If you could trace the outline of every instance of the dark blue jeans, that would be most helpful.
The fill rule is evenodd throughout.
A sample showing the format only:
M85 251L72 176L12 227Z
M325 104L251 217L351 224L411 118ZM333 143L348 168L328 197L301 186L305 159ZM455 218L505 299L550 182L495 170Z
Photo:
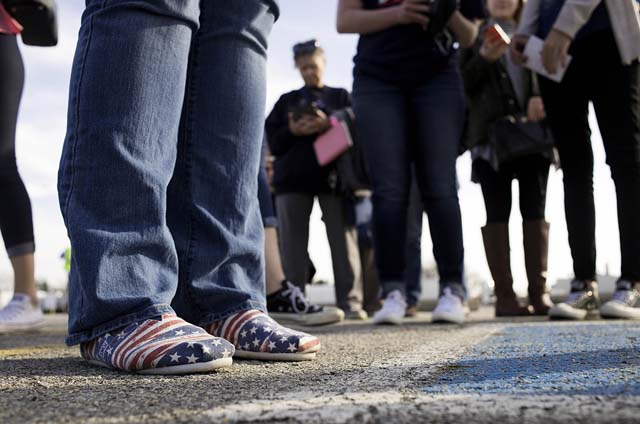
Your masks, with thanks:
M132 0L86 1L71 78L68 127L61 160L58 183L60 203L74 253L69 285L69 345L84 342L114 329L173 310L187 320L201 326L247 308L265 309L263 242L263 229L257 197L258 168L263 130L267 38L278 10L271 0L215 1Z
M410 89L402 88L370 77L358 76L354 79L353 102L359 130L370 167L373 188L374 228L377 267L384 294L397 289L406 294L405 280L407 221L411 176L411 165L415 164L416 178L425 210L428 216L435 257L439 270L441 290L448 286L458 296L465 297L463 279L464 257L461 218L457 193L456 162L464 119L465 104L461 76L454 64L420 86Z

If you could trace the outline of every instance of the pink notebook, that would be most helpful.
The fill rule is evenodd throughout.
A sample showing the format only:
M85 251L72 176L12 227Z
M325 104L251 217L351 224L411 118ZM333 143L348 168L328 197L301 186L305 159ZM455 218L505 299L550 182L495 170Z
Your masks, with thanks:
M9 34L17 34L21 32L23 28L16 20L12 18L0 2L0 33Z
M353 144L350 134L345 124L334 117L330 117L331 128L319 136L314 143L314 149L319 165L324 166L330 163L343 153L349 149Z

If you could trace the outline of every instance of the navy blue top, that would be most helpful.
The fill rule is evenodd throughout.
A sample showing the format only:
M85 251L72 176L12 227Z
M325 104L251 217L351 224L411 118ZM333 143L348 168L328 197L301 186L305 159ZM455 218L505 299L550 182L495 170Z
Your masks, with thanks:
M418 23L409 25L398 25L378 32L361 35L359 40L357 53L354 59L354 76L364 75L395 84L414 85L423 83L448 66L456 55L455 51L443 52L436 43L433 36L422 28ZM483 19L485 15L483 0L460 0L460 12L470 19ZM364 9L372 10L390 7L400 4L404 0L363 0Z
M544 39L550 32L566 0L542 0L540 4L539 27L536 35L540 38ZM576 35L575 39L582 38L593 33L610 29L611 26L604 0L596 8L587 22Z

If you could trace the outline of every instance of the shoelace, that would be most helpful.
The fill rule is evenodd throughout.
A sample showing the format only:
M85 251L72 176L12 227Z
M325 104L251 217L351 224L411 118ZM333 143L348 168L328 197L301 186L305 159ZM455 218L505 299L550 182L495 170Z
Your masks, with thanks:
M614 301L622 303L626 303L633 295L631 290L617 290L613 293L612 300Z
M287 281L287 289L283 293L284 296L288 296L293 308L296 313L305 313L310 309L310 305L300 288ZM302 304L304 308L302 309L299 308L299 304Z

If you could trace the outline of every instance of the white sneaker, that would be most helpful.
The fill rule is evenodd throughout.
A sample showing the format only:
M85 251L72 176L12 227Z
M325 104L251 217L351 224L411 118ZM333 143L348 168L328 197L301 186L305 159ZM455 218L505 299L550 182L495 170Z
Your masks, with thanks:
M449 288L445 288L442 295L439 300L437 305L432 314L432 322L442 322L462 324L464 322L467 311L461 299L457 296L453 294Z
M39 327L45 319L42 312L38 306L33 306L28 295L17 293L12 299L0 312L0 333L7 333L15 331L29 330Z
M400 291L394 290L388 294L383 304L382 308L375 313L373 319L373 324L393 324L397 325L401 324L406 312L407 304L403 296Z

